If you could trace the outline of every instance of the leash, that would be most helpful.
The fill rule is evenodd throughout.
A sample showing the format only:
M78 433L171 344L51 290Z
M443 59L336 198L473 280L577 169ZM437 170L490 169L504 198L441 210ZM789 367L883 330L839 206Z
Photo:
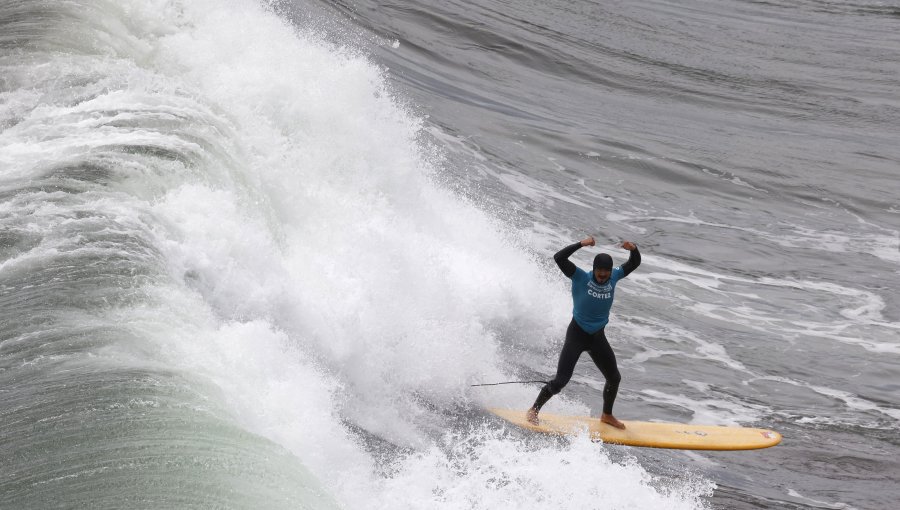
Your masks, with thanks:
M541 383L546 384L548 381L504 381L506 382L489 383L475 384L469 385L473 387L482 386L492 386L510 384L520 384Z

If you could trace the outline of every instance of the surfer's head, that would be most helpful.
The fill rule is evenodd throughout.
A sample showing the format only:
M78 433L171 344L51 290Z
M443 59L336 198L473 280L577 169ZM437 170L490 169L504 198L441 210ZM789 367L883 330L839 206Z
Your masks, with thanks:
M609 254L601 253L596 255L593 262L593 274L598 283L602 283L609 279L613 265L612 257Z

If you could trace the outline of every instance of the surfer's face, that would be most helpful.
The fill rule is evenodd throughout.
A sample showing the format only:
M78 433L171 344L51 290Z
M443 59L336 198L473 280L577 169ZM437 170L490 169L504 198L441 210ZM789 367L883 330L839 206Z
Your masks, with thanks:
M611 271L607 269L594 269L593 273L595 278L598 283L603 283L608 280L611 274Z

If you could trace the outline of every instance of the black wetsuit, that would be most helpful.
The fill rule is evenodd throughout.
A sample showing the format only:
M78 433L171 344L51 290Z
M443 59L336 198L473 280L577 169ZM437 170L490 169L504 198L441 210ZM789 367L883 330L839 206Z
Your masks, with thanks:
M605 336L605 325L593 333L587 333L574 316L568 327L565 342L559 358L556 376L543 387L533 407L538 410L554 395L560 392L572 377L576 363L582 353L587 351L606 379L603 394L604 401L603 413L611 414L621 377L618 370L614 353ZM576 251L582 247L580 243L575 243L561 250L553 256L555 261L565 275L570 278L575 277L577 268L568 258ZM640 253L636 247L630 253L628 261L615 271L621 269L622 273L615 273L619 279L624 278L640 265L641 259ZM590 278L595 286L600 284L591 273Z

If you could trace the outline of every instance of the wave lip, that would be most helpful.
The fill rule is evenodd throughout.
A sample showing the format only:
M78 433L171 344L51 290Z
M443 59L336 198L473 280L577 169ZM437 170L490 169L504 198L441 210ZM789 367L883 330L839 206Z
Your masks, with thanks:
M160 336L182 337L191 331L171 313L169 300L186 291L159 241L166 227L153 212L153 204L189 181L222 186L232 182L236 165L226 137L229 123L177 82L140 62L152 47L129 27L127 2L5 2L0 8L0 284L0 384L3 388L0 415L0 508L95 507L256 507L263 500L268 508L334 508L337 504L299 459L282 446L246 430L209 379L174 365L161 351Z

